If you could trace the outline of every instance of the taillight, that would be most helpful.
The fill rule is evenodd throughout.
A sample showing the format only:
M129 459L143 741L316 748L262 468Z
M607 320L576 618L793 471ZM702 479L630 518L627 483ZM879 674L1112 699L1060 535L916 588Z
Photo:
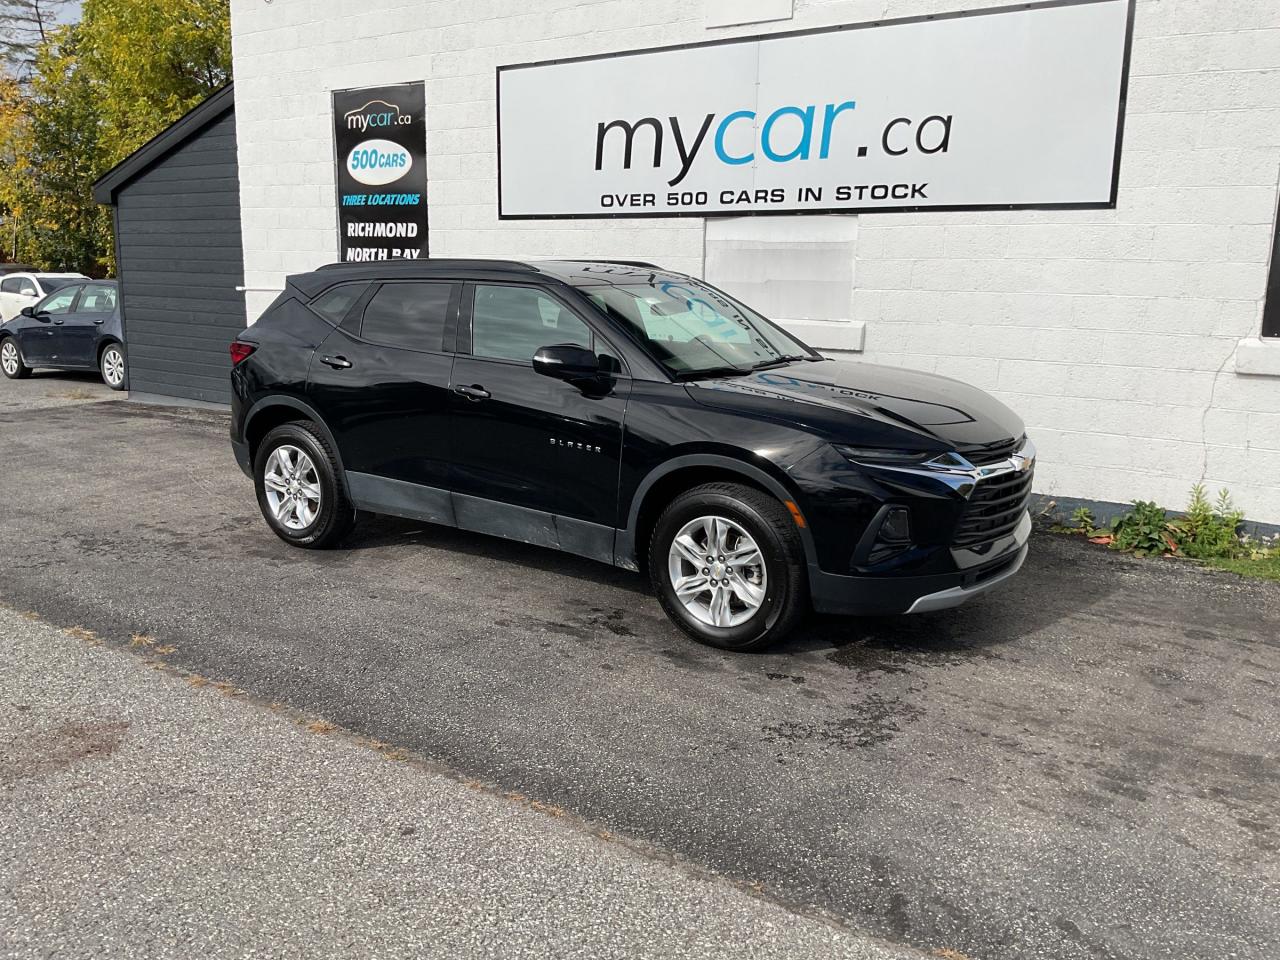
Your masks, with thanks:
M238 365L256 351L258 345L237 341L233 341L230 345L230 354L233 366Z

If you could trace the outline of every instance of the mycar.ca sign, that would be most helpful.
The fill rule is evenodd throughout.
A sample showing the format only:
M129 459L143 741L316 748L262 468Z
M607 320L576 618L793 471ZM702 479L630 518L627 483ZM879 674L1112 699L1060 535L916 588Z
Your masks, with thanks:
M651 216L1043 207L1107 207L1115 204L1133 0L1055 0L1017 7L713 42L588 58L498 68L499 215L503 218Z
M333 109L340 260L359 261L426 257L427 251L425 92L422 82L399 85L333 92Z

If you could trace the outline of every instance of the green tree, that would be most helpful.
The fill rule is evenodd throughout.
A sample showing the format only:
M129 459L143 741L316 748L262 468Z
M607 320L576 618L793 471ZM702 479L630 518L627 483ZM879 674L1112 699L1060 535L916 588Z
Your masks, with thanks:
M106 162L114 165L231 79L229 0L85 0L80 27L84 42L84 62L97 94Z
M97 178L230 79L230 32L227 0L86 0L79 25L54 29L38 47L29 81L14 88L17 107L5 111L5 87L0 84L0 206L18 220L18 258L45 268L60 268L100 275L114 268L109 212L92 200L91 187Z
M2 189L5 202L18 221L18 257L42 268L101 273L106 268L109 243L108 216L92 202L90 187L102 165L99 147L99 122L91 82L80 66L78 29L71 27L60 27L38 49L31 76L17 108L11 144L11 166Z
M17 158L25 117L25 101L18 81L0 66L0 261L17 258L21 228L21 223L15 212L16 199L15 184Z

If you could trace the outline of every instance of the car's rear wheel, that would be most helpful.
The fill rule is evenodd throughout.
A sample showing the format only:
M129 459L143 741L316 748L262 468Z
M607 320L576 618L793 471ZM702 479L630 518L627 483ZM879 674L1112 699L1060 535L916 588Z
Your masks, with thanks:
M694 488L674 499L656 522L649 550L650 579L664 610L677 626L699 642L740 651L759 649L782 640L799 623L805 608L807 589L803 546L791 515L775 498L755 488L733 483L714 483Z
M291 422L272 429L260 444L255 457L254 477L260 509L268 524L279 537L292 545L309 548L328 548L339 542L353 526L356 513L339 478L337 459L324 438L307 423Z
M101 352L100 361L100 370L103 381L113 390L123 390L126 386L127 375L125 355L122 346L117 343L111 343Z
M6 377L12 379L24 379L31 375L32 369L25 364L16 341L11 335L0 340L0 368Z

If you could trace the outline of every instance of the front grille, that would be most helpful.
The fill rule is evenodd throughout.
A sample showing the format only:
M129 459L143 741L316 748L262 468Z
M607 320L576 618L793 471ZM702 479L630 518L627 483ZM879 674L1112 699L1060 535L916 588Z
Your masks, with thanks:
M1030 496L1033 470L1009 473L988 478L978 482L962 514L953 539L953 546L968 546L990 541L1012 532L1020 521Z
M957 449L958 453L975 466L985 466L1006 460L1024 444L1026 435L994 443L974 446L966 448L962 447Z

